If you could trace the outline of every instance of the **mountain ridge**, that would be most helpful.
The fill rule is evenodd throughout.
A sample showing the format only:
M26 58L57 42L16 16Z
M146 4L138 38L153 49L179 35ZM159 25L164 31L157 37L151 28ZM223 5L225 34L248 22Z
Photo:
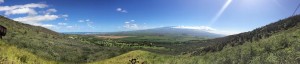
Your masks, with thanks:
M127 36L191 36L204 37L213 38L226 36L224 35L213 33L206 31L202 30L190 29L175 28L173 28L177 26L170 26L168 27L164 27L149 29L141 30L125 31L118 32L114 32L99 34L97 35L112 35Z

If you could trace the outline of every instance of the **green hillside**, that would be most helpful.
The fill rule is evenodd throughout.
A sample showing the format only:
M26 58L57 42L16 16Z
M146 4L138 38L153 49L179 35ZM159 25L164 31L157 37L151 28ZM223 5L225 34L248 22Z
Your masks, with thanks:
M4 26L6 27L8 31L6 36L2 39L6 42L8 42L5 44L14 45L18 48L24 49L38 56L45 58L49 60L54 60L66 62L72 61L73 62L79 62L79 60L84 60L79 58L82 57L83 57L84 47L90 47L82 43L81 44L79 40L74 40L67 38L60 34L42 27L36 26L32 26L30 25L17 22L1 16L0 19L0 25Z
M30 25L17 22L1 16L0 19L0 25L7 27L8 31L6 36L2 39L9 45L13 45L17 47L18 48L23 49L32 53L40 57L42 57L48 60L58 61L63 62L72 62L70 63L77 62L86 62L98 59L103 59L108 58L112 56L115 56L122 53L116 52L105 52L103 51L108 51L113 50L117 51L118 49L119 48L114 48L98 46L94 44L92 44L82 39L75 39L69 38L72 36L60 34L45 28L37 26L32 26ZM103 52L103 56L102 54L101 56L100 52ZM93 57L100 57L98 58L91 58ZM100 55L98 55L94 53L98 53ZM106 54L106 53L110 53L111 54Z

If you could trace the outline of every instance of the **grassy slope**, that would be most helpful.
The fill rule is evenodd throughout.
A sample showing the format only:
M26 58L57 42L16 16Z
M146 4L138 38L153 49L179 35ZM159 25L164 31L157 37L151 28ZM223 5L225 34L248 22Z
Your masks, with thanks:
M66 38L59 34L55 32L45 28L36 26L32 26L27 24L20 23L1 16L0 19L0 25L5 26L8 30L7 35L2 39L4 40L6 44L13 45L17 47L28 51L38 56L47 58L48 59L52 60L67 61L71 61L73 62L81 60L82 59L77 59L79 58L83 55L78 53L81 53L83 50L81 48L86 46L82 43L79 43L79 41Z
M17 48L17 47L5 44L3 41L0 41L0 64L22 64L26 63L31 64L57 64L58 62L51 61L45 60L44 59L37 56L27 51Z
M191 63L199 60L195 60L199 57L190 57L187 55L175 56L169 55L165 55L157 54L145 51L139 50L134 50L136 51L132 51L125 54L121 55L120 56L105 60L103 61L90 63L93 64L123 64L130 63L129 60L134 59L134 58L138 60L140 64L141 63L145 62L143 63L156 64L177 64L175 63L180 64ZM194 59L192 60L186 60L188 59Z
M119 55L120 55L132 49L125 48L127 49L123 49L119 47L107 46L99 46L98 43L110 44L114 44L114 42L110 42L106 41L98 40L93 37L87 37L75 39L68 35L63 35L50 30L42 27L36 26L34 26L26 24L11 20L2 16L0 16L0 25L5 26L8 30L7 35L1 40L5 41L4 43L8 45L12 45L16 47L27 51L33 54L46 59L56 61L68 63L81 63L90 62L96 60L100 60L105 59ZM84 37L82 36L77 36L80 37ZM89 41L86 40L91 40Z
M295 64L300 63L300 27L295 27L288 30L277 33L267 38L264 38L258 41L252 42L247 42L242 45L231 47L232 46L227 46L221 51L208 53L204 55L198 56L183 55L177 56L165 55L157 54L145 51L138 50L127 53L120 56L109 59L102 61L91 63L94 64L122 64L129 63L129 60L135 58L141 63L144 62L151 64L219 64L228 63L230 64L235 63L233 64L239 63L246 64L244 63L259 64L259 63L266 64Z

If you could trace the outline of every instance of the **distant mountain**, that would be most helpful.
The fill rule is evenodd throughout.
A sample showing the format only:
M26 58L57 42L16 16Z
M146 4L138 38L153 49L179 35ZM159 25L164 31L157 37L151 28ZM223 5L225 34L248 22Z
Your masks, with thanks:
M171 27L167 27L155 28L151 29L139 30L129 31L115 32L107 33L97 34L100 35L111 35L126 36L193 36L202 37L213 38L226 36L221 34L212 33L206 30L191 29L183 28L177 28L177 26L169 26Z
M59 33L66 34L73 34L84 35L88 35L101 34L106 34L106 32L61 32Z

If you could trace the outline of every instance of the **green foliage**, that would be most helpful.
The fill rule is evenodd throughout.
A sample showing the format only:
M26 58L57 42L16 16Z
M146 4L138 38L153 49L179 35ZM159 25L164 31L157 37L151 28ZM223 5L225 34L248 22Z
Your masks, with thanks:
M17 47L5 44L4 42L0 40L0 64L26 64L24 63L33 64L59 64L59 62L52 61L46 60L43 58L37 56L25 50L17 48Z

